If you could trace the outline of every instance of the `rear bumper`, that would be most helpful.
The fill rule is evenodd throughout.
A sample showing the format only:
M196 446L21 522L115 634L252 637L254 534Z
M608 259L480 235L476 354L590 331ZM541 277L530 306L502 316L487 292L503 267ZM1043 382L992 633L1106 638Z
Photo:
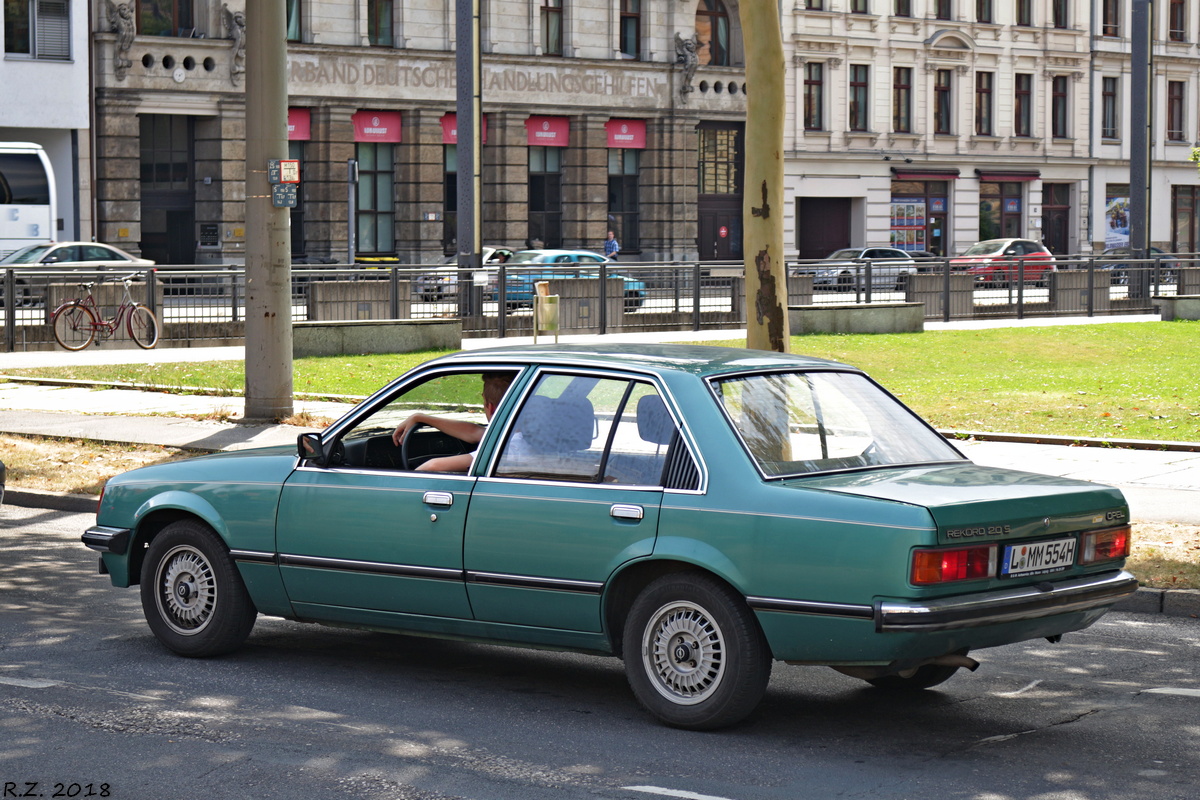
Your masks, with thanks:
M873 615L877 632L942 632L1021 621L1109 607L1137 591L1139 581L1128 572L1120 571L1058 582L1033 585L972 595L951 597L918 602L881 601L876 603Z

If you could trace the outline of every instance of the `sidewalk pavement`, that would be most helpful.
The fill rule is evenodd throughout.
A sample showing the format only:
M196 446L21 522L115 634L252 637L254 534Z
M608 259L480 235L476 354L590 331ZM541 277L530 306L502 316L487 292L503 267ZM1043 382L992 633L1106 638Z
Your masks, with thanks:
M104 389L0 381L0 432L98 440L120 443L152 444L201 450L228 450L295 442L300 427L220 421L240 417L244 409L242 397L173 394L125 389ZM1200 526L1200 444L1196 452L1063 446L1048 444L956 440L955 444L975 463L1095 481L1117 486L1126 494L1134 522L1170 522ZM8 369L54 366L229 360L244 360L244 347L161 348L150 351L116 349L15 353L0 353L0 376ZM612 334L604 336L562 336L561 342L706 341L744 339L745 330ZM1142 590L1122 607L1128 610L1192 614L1200 614L1200 592L1170 592ZM1096 324L1157 320L1156 316L984 321L926 325L928 330L1055 324ZM92 512L95 499L9 489L5 500L13 504ZM335 419L352 407L349 403L297 400L294 410ZM463 349L532 343L529 337L463 340Z

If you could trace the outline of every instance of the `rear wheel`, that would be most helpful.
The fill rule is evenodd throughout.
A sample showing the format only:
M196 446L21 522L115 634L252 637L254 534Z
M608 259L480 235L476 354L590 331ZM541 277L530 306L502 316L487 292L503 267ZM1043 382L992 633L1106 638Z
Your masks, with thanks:
M147 306L137 304L130 311L127 324L129 334L135 343L144 349L150 349L156 346L159 336L159 325L156 317Z
M636 599L626 621L623 644L625 670L633 692L644 707L669 726L705 731L733 724L749 715L761 701L769 680L772 664L769 648L756 619L743 598L726 585L706 573L690 572L666 575L650 584Z
M91 310L77 301L76 301L59 307L54 313L52 326L55 339L60 346L68 350L79 351L91 344L95 336L96 318Z
M169 524L152 541L146 553L141 573L140 588L143 612L154 635L168 648L178 654L191 657L206 657L224 654L237 649L247 638L254 624L257 612L229 552L213 530L197 520L185 519Z

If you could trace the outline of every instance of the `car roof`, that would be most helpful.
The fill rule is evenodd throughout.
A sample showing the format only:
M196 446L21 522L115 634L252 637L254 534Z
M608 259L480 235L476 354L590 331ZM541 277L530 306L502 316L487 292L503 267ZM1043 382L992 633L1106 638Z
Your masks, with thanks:
M461 352L438 359L439 363L455 362L472 363L482 361L493 363L508 361L516 363L555 366L590 366L648 371L664 374L674 372L706 376L732 372L786 369L838 369L859 372L856 368L831 360L801 355L718 346L681 344L614 343L578 345L522 345L494 347Z

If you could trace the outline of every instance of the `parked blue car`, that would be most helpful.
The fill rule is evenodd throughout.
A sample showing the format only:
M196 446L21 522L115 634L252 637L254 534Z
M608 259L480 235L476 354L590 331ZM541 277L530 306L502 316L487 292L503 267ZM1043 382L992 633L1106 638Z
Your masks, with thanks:
M506 263L506 304L510 306L531 305L535 292L535 284L540 281L567 278L599 278L599 265L616 263L601 254L583 250L543 250L519 250ZM624 281L625 311L634 311L642 306L646 296L646 284L642 281L609 272L608 277L621 277ZM489 294L494 300L496 292L494 283ZM546 269L529 269L534 266L546 265Z

